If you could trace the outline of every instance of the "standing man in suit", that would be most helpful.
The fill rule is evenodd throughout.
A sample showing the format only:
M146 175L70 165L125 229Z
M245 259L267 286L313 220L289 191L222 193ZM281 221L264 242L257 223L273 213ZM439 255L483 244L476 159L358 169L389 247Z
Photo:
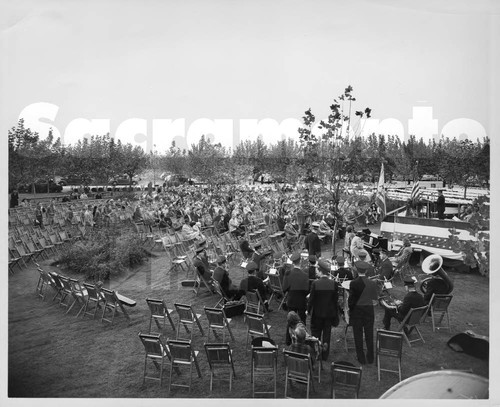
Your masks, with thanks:
M379 251L380 260L378 268L378 279L383 281L392 279L394 273L394 269L393 265L388 256L388 252L386 249L380 248Z
M442 190L438 190L438 195L436 203L436 207L439 220L440 219L445 219L444 213L445 211L445 198Z
M373 331L374 327L374 304L378 299L378 291L376 282L366 277L366 272L371 266L365 262L357 262L356 267L358 275L350 284L350 294L348 302L350 315L350 323L353 328L353 332L357 357L360 364L373 363L374 359L374 335ZM363 347L363 330L367 349L366 358Z
M322 359L327 361L330 349L331 328L338 326L339 321L338 310L338 296L337 283L333 280L329 279L330 268L330 264L323 260L319 260L318 264L321 277L313 282L311 286L311 290L308 305L308 313L311 314L311 334L322 341L323 346Z
M289 311L295 311L305 325L306 322L307 296L309 292L309 279L307 274L300 269L300 263L301 257L299 253L296 252L292 254L291 259L293 267L289 274L284 276L283 285L283 292L288 293L287 300L287 304Z
M318 236L319 230L319 222L313 222L311 226L312 230L306 237L304 242L306 250L308 250L308 255L315 255L318 260L321 256L321 242Z
M391 319L394 318L400 322L406 317L411 308L416 308L424 306L425 302L423 296L416 291L415 283L416 281L415 277L407 277L404 281L405 288L407 292L404 298L402 303L396 309L390 308L385 308L384 319L383 317L384 330L390 330Z

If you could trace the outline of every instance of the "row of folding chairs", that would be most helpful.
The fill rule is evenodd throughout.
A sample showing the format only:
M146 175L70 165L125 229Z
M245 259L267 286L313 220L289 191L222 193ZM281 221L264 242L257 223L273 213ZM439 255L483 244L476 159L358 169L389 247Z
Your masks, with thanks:
M161 388L164 378L164 371L168 371L168 394L172 387L187 388L189 392L192 384L193 366L196 370L198 377L202 377L199 361L199 351L193 349L191 340L167 339L165 343L160 334L150 334L139 333L139 337L145 349L143 386L147 380L158 381ZM267 338L258 338L252 342L251 355L251 390L252 396L269 394L277 398L278 348L275 343ZM289 398L290 383L305 385L307 398L309 398L310 389L314 389L312 360L310 355L283 350L285 366L285 398ZM232 390L232 382L236 377L233 354L230 344L221 342L215 343L205 342L204 347L210 372L210 392L212 392L214 379L223 380L222 373L227 371L230 391ZM362 368L353 366L344 362L333 362L331 368L331 375L332 381L331 392L332 398L336 398L340 394L357 399L361 383ZM175 371L177 377L181 375L181 368L189 368L189 382L173 381ZM155 366L154 375L147 366L151 363Z
M101 308L101 322L113 323L116 313L121 311L126 319L131 319L124 308L118 294L115 291L104 288L97 288L95 285L87 283L81 283L77 280L54 272L46 272L36 263L39 276L36 288L37 294L43 301L48 294L47 290L51 287L53 295L52 301L57 301L59 305L66 308L66 315L76 306L78 310L76 317L81 315L84 317L88 315L94 319Z

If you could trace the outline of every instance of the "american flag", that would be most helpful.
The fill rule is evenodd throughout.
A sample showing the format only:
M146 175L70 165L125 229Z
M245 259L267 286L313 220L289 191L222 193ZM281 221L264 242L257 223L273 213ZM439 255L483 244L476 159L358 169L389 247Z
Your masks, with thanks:
M386 214L386 197L384 173L384 166L382 162L380 177L379 178L376 196L375 198L375 202L380 209L381 211L381 219L383 219Z
M418 200L420 197L422 192L420 187L419 180L415 180L413 185L411 193L411 200L414 201Z

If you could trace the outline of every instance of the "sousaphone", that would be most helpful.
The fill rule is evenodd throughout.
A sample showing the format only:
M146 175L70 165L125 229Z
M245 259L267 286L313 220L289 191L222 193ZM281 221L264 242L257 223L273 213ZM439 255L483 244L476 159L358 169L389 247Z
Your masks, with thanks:
M443 258L437 254L433 254L424 259L422 263L422 271L429 276L423 279L420 286L421 291L425 294L427 291L427 286L430 281L434 279L441 279L447 287L447 294L451 293L453 289L453 283L447 274L442 268L443 262Z

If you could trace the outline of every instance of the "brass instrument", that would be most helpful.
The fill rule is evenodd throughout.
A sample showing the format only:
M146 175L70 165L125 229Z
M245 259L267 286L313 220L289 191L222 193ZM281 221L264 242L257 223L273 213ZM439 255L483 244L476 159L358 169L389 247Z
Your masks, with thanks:
M393 298L389 294L385 296L379 297L379 303L383 308L391 310L397 310L398 307L401 303L401 301Z
M446 294L450 294L454 287L453 283L447 274L442 267L443 262L443 258L439 255L433 254L424 259L422 263L422 271L430 276L425 278L421 281L420 290L425 294L427 291L427 286L430 281L434 279L442 279L448 288L448 289Z

